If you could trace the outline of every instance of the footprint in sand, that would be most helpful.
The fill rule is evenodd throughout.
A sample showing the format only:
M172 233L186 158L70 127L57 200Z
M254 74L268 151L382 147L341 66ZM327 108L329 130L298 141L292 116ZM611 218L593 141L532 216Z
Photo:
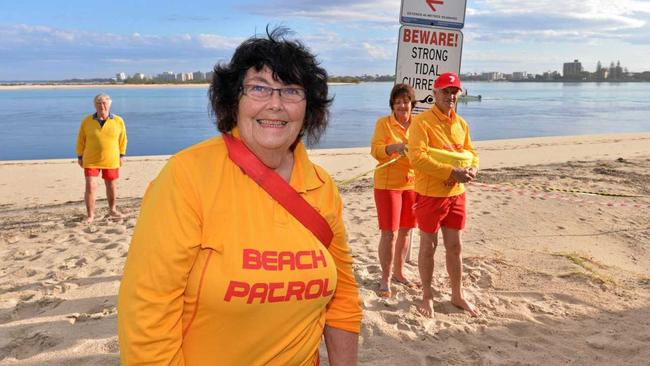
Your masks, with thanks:
M11 254L10 255L11 259L19 261L20 260L22 260L27 259L31 257L36 253L32 250L27 249L25 250L18 251Z
M373 274L380 273L381 271L381 269L379 265L369 265L366 267L369 274Z
M99 276L100 275L106 272L106 270L102 268L97 268L90 272L89 277Z
M111 228L105 231L105 233L110 235L114 234L121 235L125 234L126 230L122 227L118 227L114 228Z
M119 246L121 244L117 243L112 243L108 245L107 245L102 249L107 250L113 249Z
M35 270L30 268L21 267L21 268L12 273L14 278L26 279L32 277L38 273L39 272Z
M8 357L12 357L20 360L29 358L33 356L37 355L62 343L63 339L60 337L51 336L46 332L37 332L31 335L16 338L12 339L10 343L0 349L0 360Z
M89 225L83 229L83 232L91 234L96 232L100 229L95 225Z
M91 243L102 244L110 243L111 242L111 238L101 236L95 239L90 240Z
M14 308L14 309L0 313L0 325L11 321L30 318L60 306L58 305L64 301L62 299L53 297L45 297L33 302L19 301Z
M81 224L80 219L77 219L73 220L75 221L71 220L64 222L64 227L68 228L72 228L79 227Z
M53 241L53 242L57 244L61 244L69 240L74 238L74 234L69 234L65 235L60 235L54 238Z
M58 269L69 269L82 267L87 264L87 260L78 256L74 256L72 257L66 258L63 265L59 266Z

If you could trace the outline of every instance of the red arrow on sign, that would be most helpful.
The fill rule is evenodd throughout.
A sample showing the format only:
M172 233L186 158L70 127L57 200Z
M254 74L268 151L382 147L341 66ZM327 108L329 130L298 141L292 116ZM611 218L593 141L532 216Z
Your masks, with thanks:
M436 9L434 6L434 4L443 5L444 3L444 1L440 0L425 0L426 2L432 10L433 11L434 11L435 13Z

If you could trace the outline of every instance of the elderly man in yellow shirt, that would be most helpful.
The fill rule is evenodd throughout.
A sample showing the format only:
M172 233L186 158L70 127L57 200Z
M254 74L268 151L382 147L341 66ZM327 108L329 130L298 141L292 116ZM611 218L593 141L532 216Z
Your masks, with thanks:
M411 125L408 147L408 156L415 171L415 190L418 194L415 212L420 232L420 248L418 258L418 266L422 282L423 294L422 302L418 309L424 316L433 317L433 291L431 286L438 231L441 230L446 253L446 265L450 280L452 293L451 298L452 304L465 310L472 316L476 316L480 313L475 306L465 299L462 288L462 278L461 233L465 226L466 217L465 206L465 189L463 184L472 181L476 176L478 168L478 157L472 145L467 123L454 112L458 95L462 91L459 77L453 73L443 73L434 81L434 91L435 103L432 108L415 116ZM432 153L441 150L445 154L465 153L471 156L468 167L462 167L443 161Z
M110 113L111 99L109 95L102 93L95 96L94 101L96 113L86 116L81 122L77 139L76 150L79 166L84 169L85 183L85 193L84 197L87 211L87 215L83 222L88 224L94 220L94 215L97 181L100 171L105 182L107 199L109 207L109 216L119 218L123 216L116 208L116 187L119 176L119 169L123 163L123 157L126 153L127 139L124 121L120 116Z

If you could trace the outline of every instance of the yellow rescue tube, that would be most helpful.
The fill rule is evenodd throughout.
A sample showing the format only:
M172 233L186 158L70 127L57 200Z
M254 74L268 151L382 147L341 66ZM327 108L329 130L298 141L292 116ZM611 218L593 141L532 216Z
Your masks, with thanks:
M464 150L461 152L453 152L440 149L432 148L428 148L428 155L437 161L445 164L449 164L455 167L466 168L471 167L474 156L471 152Z

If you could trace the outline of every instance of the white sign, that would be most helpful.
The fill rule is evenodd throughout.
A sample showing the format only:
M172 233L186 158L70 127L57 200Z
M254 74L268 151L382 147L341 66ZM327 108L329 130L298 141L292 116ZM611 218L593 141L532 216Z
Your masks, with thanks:
M467 0L402 0L400 16L400 22L405 25L407 24L418 25L427 25L463 29L464 23Z
M463 35L460 30L429 27L408 26L404 25L400 28L397 55L396 74L396 83L403 83L411 85L415 90L416 98L419 102L413 112L418 113L431 107L434 103L432 92L434 80L442 73L449 72L460 73Z

